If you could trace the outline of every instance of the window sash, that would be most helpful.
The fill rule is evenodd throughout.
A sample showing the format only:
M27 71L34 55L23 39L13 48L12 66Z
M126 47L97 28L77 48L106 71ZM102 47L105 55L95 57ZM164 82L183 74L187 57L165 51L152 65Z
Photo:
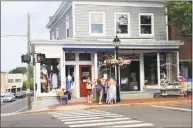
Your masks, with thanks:
M153 34L153 22L152 24L153 20L153 16L151 15L144 15L140 15L140 20L139 18L140 22L139 20L140 24L140 34L143 35L149 35ZM151 24L142 24L141 21L142 16L148 16L149 17L150 16L151 18ZM142 33L142 26L151 26L151 33L150 34L146 33Z

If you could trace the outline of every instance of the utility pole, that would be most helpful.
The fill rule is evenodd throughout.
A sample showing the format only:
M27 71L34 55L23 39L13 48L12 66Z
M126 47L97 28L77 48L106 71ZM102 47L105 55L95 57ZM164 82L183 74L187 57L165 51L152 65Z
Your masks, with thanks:
M31 62L27 63L27 67L28 71L27 69L28 78L27 91L27 100L28 112L31 108L30 103L30 72L29 71L30 67L30 63ZM30 55L30 15L28 12L27 23L27 54Z

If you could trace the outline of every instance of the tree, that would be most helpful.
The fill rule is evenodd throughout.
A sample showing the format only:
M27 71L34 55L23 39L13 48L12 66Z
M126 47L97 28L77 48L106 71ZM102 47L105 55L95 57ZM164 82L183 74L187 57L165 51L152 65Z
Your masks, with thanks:
M23 90L26 90L28 83L28 81L24 81L23 84ZM32 78L31 80L30 78L30 89L33 89L34 87L33 83L34 83Z
M166 10L165 14L168 15L169 24L171 24L175 25L175 27L179 30L182 35L182 36L187 37L191 39L192 35L192 1L168 1L166 2L165 3L165 7L167 7L167 12Z
M8 72L10 73L20 73L25 74L27 71L26 67L18 67L10 71Z
M29 69L30 75L30 79L34 78L33 77L33 66L29 66L31 67L28 69L25 67L18 67L8 72L11 73L19 73L26 74Z

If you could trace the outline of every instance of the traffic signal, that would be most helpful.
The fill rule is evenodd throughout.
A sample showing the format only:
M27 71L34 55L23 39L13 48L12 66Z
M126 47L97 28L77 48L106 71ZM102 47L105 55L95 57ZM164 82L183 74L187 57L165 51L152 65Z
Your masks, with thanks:
M41 63L45 61L45 54L37 54L37 63Z
M21 57L21 61L24 63L30 63L31 61L31 55L22 55Z

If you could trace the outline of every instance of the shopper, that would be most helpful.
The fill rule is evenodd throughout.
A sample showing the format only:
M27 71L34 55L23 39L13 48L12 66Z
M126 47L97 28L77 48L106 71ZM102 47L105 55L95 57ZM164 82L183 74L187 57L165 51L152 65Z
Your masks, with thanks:
M90 79L90 76L87 77L87 82L86 87L87 91L88 103L92 103L92 83Z
M97 80L93 82L93 84L96 83L97 85L98 90L99 94L99 104L102 104L103 88L104 84L105 81L102 79L102 75L98 75L98 76Z
M115 104L116 102L116 81L111 77L113 76L109 76L107 85L108 87L108 103L113 103L113 100Z

